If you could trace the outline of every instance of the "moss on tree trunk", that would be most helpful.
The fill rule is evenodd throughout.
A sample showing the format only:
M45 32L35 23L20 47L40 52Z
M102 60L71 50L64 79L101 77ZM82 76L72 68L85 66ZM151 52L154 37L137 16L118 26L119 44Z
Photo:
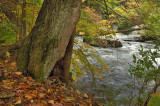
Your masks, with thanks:
M58 68L60 72L63 79L62 80L68 83L68 75L70 64L72 50L73 40L74 31L77 23L79 19L81 6L81 0L44 0L44 2L38 16L36 23L28 37L25 39L19 52L19 55L17 59L17 64L20 71L29 73L31 75L36 79L40 81L44 81L47 79L51 72Z

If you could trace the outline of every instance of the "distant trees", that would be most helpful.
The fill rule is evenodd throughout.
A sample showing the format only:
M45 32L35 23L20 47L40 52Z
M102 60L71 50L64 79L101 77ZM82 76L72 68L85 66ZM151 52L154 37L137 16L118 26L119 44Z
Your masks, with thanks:
M1 17L2 21L1 19L2 22L6 21L8 25L10 23L15 24L16 28L10 28L14 30L15 34L14 36L10 36L11 39L12 37L12 40L16 38L17 41L20 40L24 39L28 34L31 30L34 25L36 19L40 8L42 3L42 1L40 0L21 0L23 1L19 0L0 0L1 6L0 4L0 9L1 13L0 14L4 14L5 17ZM6 36L9 36L10 34L9 35L7 34ZM11 31L10 29L9 31Z

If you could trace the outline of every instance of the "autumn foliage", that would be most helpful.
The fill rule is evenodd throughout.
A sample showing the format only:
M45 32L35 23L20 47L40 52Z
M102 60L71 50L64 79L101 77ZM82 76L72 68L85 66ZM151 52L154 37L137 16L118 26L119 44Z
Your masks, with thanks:
M16 62L12 62L9 60L0 60L0 105L5 105L5 106L9 105L16 106L14 105L33 106L44 106L48 105L55 106L78 106L76 105L83 106L88 106L92 104L93 102L92 96L81 92L72 88L68 88L61 82L57 79L55 78L51 78L51 79L46 81L46 84L38 82L37 82L31 77L22 75L22 73L18 71L16 66Z

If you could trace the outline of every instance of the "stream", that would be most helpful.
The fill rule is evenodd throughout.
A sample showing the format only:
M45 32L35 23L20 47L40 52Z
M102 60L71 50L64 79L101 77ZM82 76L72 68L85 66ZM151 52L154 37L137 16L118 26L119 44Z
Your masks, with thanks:
M134 93L134 89L136 88L132 87L128 88L127 85L129 84L133 84L133 80L134 80L129 73L128 70L130 66L129 63L131 64L133 59L133 57L132 59L133 54L138 54L138 49L140 49L140 45L141 45L145 48L143 49L152 49L155 47L154 46L150 41L146 42L137 42L133 40L140 38L140 34L138 33L141 31L134 31L127 35L125 35L121 33L117 33L115 37L114 35L114 39L119 39L121 42L123 46L119 48L105 48L95 47L93 48L97 50L97 53L102 59L109 67L112 70L110 71L105 71L102 75L102 76L104 79L105 80L101 80L97 78L95 78L95 82L93 82L93 80L92 76L89 76L85 75L81 77L81 79L74 83L80 89L85 92L92 93L94 94L95 98L100 100L100 101L104 103L108 100L107 97L114 100L111 101L113 101L121 103L118 105L124 106L125 104L125 100L127 100L129 96L133 95ZM78 38L81 43L82 41L82 37L76 37L77 40ZM94 62L94 59L91 59L92 64L96 64Z

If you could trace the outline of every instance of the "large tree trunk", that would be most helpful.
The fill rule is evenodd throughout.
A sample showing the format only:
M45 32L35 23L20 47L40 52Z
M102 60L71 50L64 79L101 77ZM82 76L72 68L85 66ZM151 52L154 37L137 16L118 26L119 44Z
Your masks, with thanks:
M17 64L20 71L29 73L31 75L36 79L40 81L45 81L52 72L55 76L58 71L62 81L64 81L68 84L69 76L68 78L69 74L70 65L72 50L74 34L74 31L77 23L79 19L81 6L81 0L44 0L44 2L40 11L34 27L28 37L25 39L19 52L19 55L17 59Z

